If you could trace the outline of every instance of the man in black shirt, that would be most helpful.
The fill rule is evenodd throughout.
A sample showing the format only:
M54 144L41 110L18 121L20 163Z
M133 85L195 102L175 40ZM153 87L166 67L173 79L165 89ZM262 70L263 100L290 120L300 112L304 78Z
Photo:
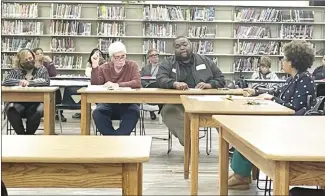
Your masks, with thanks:
M186 37L183 36L175 38L174 42L175 56L171 56L161 63L156 79L158 85L162 88L168 89L187 90L190 88L202 89L221 88L225 87L225 82L223 74L214 62L209 58L205 56L193 53L192 45ZM181 105L176 105L167 104L163 106L161 113L163 121L175 137L179 138L180 144L184 146L184 107Z

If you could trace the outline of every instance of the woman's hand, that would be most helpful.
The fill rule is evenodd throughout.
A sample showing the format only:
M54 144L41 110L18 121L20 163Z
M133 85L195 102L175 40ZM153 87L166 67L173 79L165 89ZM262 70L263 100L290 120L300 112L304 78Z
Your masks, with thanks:
M265 93L260 95L257 97L265 100L270 100L275 96Z
M244 88L243 91L243 96L248 97L256 95L255 94L255 90L250 88Z
M99 65L99 57L98 53L94 53L91 58L92 64L92 68L97 68Z

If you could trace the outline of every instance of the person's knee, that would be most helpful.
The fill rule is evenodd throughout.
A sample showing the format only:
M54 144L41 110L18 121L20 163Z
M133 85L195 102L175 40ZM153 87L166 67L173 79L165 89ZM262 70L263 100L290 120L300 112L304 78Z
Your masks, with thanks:
M101 109L97 107L98 108L94 109L93 113L92 111L92 116L94 120L98 120L96 119L100 118L101 114Z
M133 113L135 118L139 118L140 116L140 108L137 104L133 104L129 106L127 112L129 113Z
M181 123L183 123L182 121L184 118L184 111L180 106L176 105L164 105L164 107L162 109L161 113L163 120L168 122L169 121L175 122L177 121L181 121Z
M36 110L36 115L40 117L41 119L43 117L44 113L44 104L42 103L40 103Z

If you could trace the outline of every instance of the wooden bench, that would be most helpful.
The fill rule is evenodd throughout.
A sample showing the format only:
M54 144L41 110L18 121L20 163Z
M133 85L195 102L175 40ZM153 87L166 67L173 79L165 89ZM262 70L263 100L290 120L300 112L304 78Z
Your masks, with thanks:
M31 136L9 135L3 135L2 142L2 179L8 188L122 188L123 195L142 195L142 163L149 161L152 137L144 136L79 136L58 136L36 135Z

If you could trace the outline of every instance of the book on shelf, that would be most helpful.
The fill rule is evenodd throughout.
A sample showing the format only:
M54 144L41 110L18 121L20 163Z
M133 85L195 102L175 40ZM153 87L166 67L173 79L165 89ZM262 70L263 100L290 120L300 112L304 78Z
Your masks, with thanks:
M98 41L98 46L99 50L103 52L104 53L108 53L108 49L110 45L111 44L115 42L116 41L124 42L121 40L123 39L117 38L99 38Z
M126 27L124 22L101 22L97 24L97 35L100 36L125 36L126 31Z
M74 52L75 50L75 45L74 40L70 37L68 37L60 38L55 37L51 39L51 42L50 47L52 52Z
M53 57L53 61L54 65L58 68L67 69L82 69L82 56L78 56L62 55L54 55Z
M144 20L159 20L164 21L175 20L184 21L185 9L183 9L179 6L155 6L151 5L149 6L145 6L143 9L143 16Z
M51 10L50 14L52 18L56 18L61 19L59 18L70 19L78 19L82 16L81 15L82 4L53 4L52 2L51 6Z
M215 7L193 7L189 9L186 9L186 20L197 21L213 21L215 20L215 16L216 10L215 12Z
M241 26L237 26L234 33L236 38L271 38L271 30L269 27L253 26L249 26L239 25Z
M199 26L191 25L189 29L189 33L188 33L190 38L215 38L217 33L217 25L215 25L215 28L211 28L210 26L203 25Z
M91 34L91 23L84 22L78 21L73 20L73 21L54 20L53 20L51 20L50 29L50 33L56 35L77 35L90 36Z
M312 39L313 37L314 27L311 25L283 25L282 23L280 30L280 38L293 39Z
M126 18L125 6L114 6L104 5L100 5L98 6L97 7L97 17L100 19L120 20L122 20Z
M158 50L158 52L164 54L162 53L166 53L166 41L164 40L155 39L151 39L149 40L145 40L143 44L143 52L146 53L147 53L149 49L153 49L153 48Z
M314 22L314 12L312 11L301 10L295 9L288 9L282 10L284 9L268 8L264 9L258 8L238 8L235 12L235 17L236 21L249 22Z
M193 52L199 54L213 54L214 48L214 41L208 40L201 40L199 41L193 41L192 44Z
M36 3L2 3L1 6L1 17L6 18L37 18L38 16L38 4Z
M247 71L253 71L257 70L257 69L259 65L259 57L242 57L234 60L233 65L233 70L234 72Z
M2 51L18 51L24 48L28 48L30 49L37 48L39 45L40 39L38 38L23 38L20 37L16 38L2 38L2 43L1 47Z
M175 37L177 32L177 24L163 23L152 23L148 22L144 24L143 29L143 35L146 36L152 36L169 37Z
M236 54L247 55L278 55L280 50L280 46L279 42L274 41L264 42L252 42L242 41L237 43L235 43L234 49L236 52Z
M12 21L2 20L1 24L2 28L2 34L11 35L41 35L43 34L44 24L43 22L31 21L16 20Z
M1 57L1 68L13 68L14 60L16 58L15 56L17 55L13 54L2 54Z

